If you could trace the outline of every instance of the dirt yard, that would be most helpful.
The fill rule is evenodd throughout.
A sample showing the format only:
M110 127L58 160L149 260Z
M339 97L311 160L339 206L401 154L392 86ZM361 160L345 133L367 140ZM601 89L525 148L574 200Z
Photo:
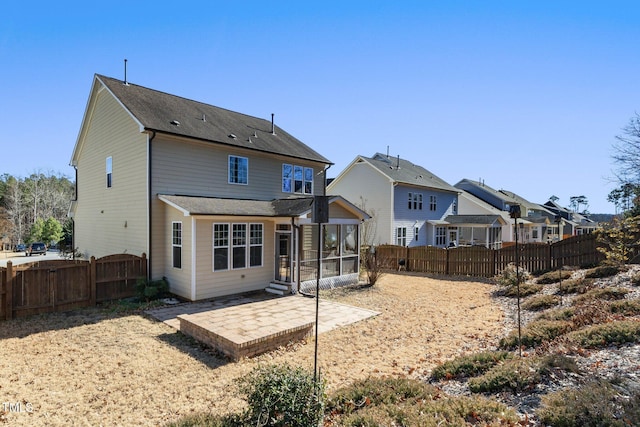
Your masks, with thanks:
M46 315L0 323L0 424L33 426L70 425L161 425L189 414L202 412L225 413L240 408L244 402L236 397L235 379L244 375L258 364L287 362L313 369L314 339L237 363L230 363L164 324L136 314L115 314L103 309L87 309L68 313ZM334 291L324 297L381 312L379 316L319 335L319 366L328 383L329 392L356 379L372 376L395 375L420 376L436 364L459 354L493 347L505 333L507 323L500 306L489 297L494 285L476 282L439 280L404 274L386 274L374 288Z

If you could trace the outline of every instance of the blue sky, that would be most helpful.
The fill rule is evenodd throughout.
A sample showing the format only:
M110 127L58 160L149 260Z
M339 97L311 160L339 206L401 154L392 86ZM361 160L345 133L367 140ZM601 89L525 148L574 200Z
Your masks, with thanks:
M122 79L124 75L123 59L128 58L127 78L130 82L270 120L274 112L276 123L335 163L327 174L333 178L358 155L390 152L421 165L453 185L463 178L484 180L489 186L511 190L534 202L542 203L555 194L566 207L571 196L586 195L592 213L615 212L605 197L615 185L610 182L612 143L640 106L639 3L635 1L322 1L219 1L185 2L139 1L98 3L76 2L14 2L4 5L0 26L0 142L0 172L24 177L35 171L58 172L73 177L73 169L68 166L95 73Z

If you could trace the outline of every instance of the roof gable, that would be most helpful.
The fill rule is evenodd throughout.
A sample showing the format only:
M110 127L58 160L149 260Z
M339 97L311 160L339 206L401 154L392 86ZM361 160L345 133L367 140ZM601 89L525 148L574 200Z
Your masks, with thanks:
M373 157L369 158L362 156L358 156L389 178L393 182L397 183L430 188L442 191L454 193L459 193L460 190L452 186L428 170L407 160L401 159L400 157L392 158L380 153L375 153Z
M329 164L331 162L299 140L280 128L272 127L272 123L266 120L147 88L97 74L94 78L101 83L146 130L159 132L242 148Z

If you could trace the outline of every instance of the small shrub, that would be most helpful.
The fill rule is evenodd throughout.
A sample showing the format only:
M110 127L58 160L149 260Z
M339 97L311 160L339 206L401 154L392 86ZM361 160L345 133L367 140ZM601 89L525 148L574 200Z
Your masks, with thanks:
M637 411L629 411L630 407L629 403L622 403L622 409L617 397L617 393L611 384L601 379L587 384L577 389L565 389L542 396L541 405L536 412L543 425L560 426L583 426L587 427L606 426L616 426L639 425L640 420ZM638 399L634 398L630 403Z
M430 399L439 394L438 390L432 386L418 381L399 378L376 378L370 377L364 380L357 381L345 388L338 390L327 403L327 409L332 412L343 414L351 413L364 405L376 405L395 404L399 402L414 398Z
M574 360L562 355L553 354L548 356L527 358L510 359L501 364L495 366L483 375L469 380L469 387L472 393L481 393L486 392L491 393L505 391L509 390L515 392L521 391L533 386L541 381L555 371L560 370L577 373L580 370Z
M534 321L545 320L570 320L574 315L575 309L571 307L565 308L558 308L546 311L541 313L533 319Z
M583 304L596 301L605 300L611 301L623 299L631 291L625 288L609 287L604 288L595 288L590 290L584 294L579 296L574 300L574 304Z
M251 421L247 425L260 425L296 427L305 427L318 425L323 416L325 398L323 381L314 382L313 375L301 368L295 368L285 364L281 365L261 366L256 368L246 376L238 380L239 390L246 398L248 405L247 419Z
M585 278L602 278L614 276L620 272L620 267L612 265L604 265L585 271Z
M568 294L574 294L576 293L581 294L587 292L588 288L589 290L593 284L593 280L589 279L579 278L574 279L570 279L562 282L559 286L558 292L563 295Z
M531 361L527 359L520 358L508 360L503 364L497 365L481 376L470 379L468 383L471 393L491 393L508 390L515 392L522 390L540 381L539 373L531 367Z
M136 289L139 299L145 301L149 301L157 299L162 298L167 294L169 289L169 285L167 279L163 277L162 279L158 280L149 280L145 278L141 278L137 280L136 285Z
M434 380L476 376L483 373L502 361L514 357L511 353L504 351L495 352L493 351L486 351L484 352L476 353L455 358L440 365L433 369L431 376Z
M534 295L529 299L522 304L522 308L526 310L534 311L538 311L546 309L554 306L560 303L560 297L553 295Z
M506 290L510 289L514 287L519 283L521 284L531 279L531 274L527 270L522 267L516 268L515 264L511 263L499 274L495 278L498 285Z
M535 347L545 342L549 342L557 337L570 331L572 326L571 322L563 320L540 320L531 322L521 330L521 345L526 348ZM516 349L518 346L518 331L514 330L506 337L501 339L499 344L500 348L507 349Z
M397 378L371 378L355 383L337 391L326 408L333 425L361 427L414 426L429 427L444 426L451 427L463 425L482 425L487 426L514 425L519 419L513 410L498 402L481 396L463 397L450 397L433 387L416 380Z
M527 296L533 295L542 291L543 287L542 285L531 283L520 283L520 297L523 298ZM510 288L505 288L503 291L503 295L505 296L514 298L518 296L518 290L517 286L514 286Z
M626 316L635 316L640 315L640 300L632 300L622 299L624 300L612 301L609 305L609 311L613 314L618 314Z
M558 282L561 280L566 280L570 278L574 274L570 271L564 270L557 270L555 271L551 271L546 273L542 275L536 279L536 283L541 284L550 284Z
M635 320L624 320L622 321L616 321L590 326L584 329L575 331L569 334L569 339L576 344L589 348L600 348L612 345L619 345L627 343L631 343L640 341L640 322Z

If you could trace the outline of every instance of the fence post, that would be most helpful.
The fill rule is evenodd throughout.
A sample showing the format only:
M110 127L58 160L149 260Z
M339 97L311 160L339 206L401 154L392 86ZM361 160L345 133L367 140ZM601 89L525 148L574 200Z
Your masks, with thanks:
M94 255L90 259L89 270L90 302L90 306L96 306L96 259Z
M13 319L13 283L15 278L14 273L13 266L11 261L7 261L6 272L6 289L5 287L6 296L5 319L9 320Z
M148 268L147 263L146 253L142 253L141 259L142 258L141 263L142 261L142 267L143 277L148 278L147 271Z

